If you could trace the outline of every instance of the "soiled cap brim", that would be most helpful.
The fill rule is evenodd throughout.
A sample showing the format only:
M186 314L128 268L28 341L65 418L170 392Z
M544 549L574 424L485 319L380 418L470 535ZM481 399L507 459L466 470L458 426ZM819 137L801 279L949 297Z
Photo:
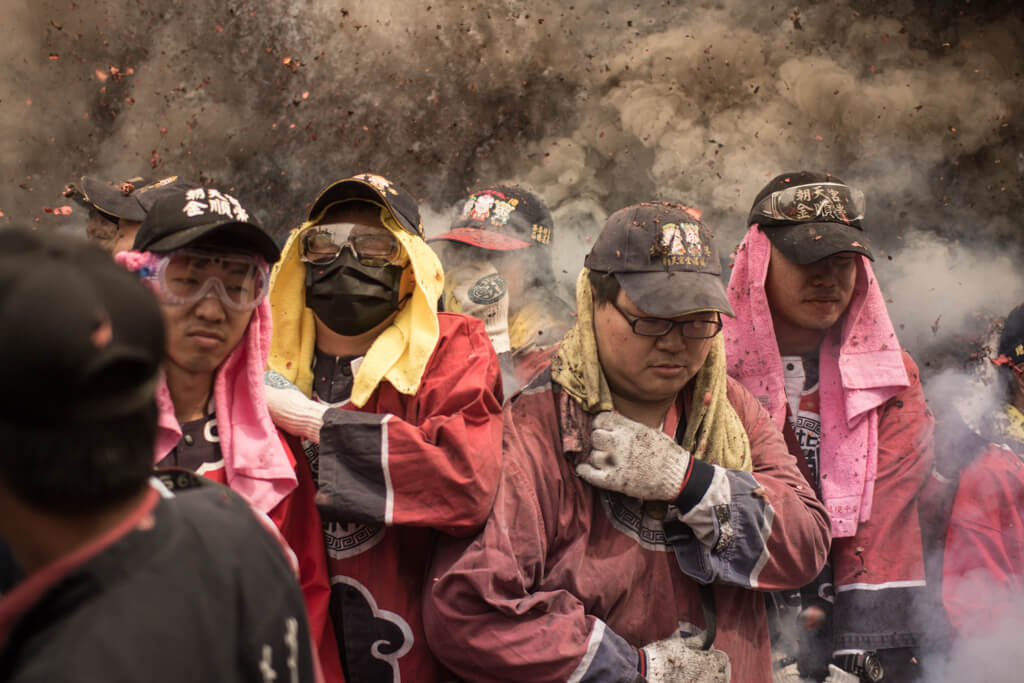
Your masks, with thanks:
M803 223L778 226L761 226L760 229L767 235L774 246L788 259L798 265L809 264L838 253L849 252L861 254L872 260L874 256L866 245L866 236L863 230L839 223L823 222L821 223Z
M146 218L146 212L134 196L130 194L124 194L121 189L110 184L90 177L83 177L81 180L82 190L87 202L103 213L122 219L141 222Z
M431 238L427 241L434 241L443 240L454 241L493 251L511 251L529 247L530 243L495 231L469 227L457 227L444 234Z
M704 311L714 310L731 317L736 317L727 297L725 286L720 276L708 273L688 271L659 271L655 272L619 272L614 275L628 297L641 310L650 316L668 318Z

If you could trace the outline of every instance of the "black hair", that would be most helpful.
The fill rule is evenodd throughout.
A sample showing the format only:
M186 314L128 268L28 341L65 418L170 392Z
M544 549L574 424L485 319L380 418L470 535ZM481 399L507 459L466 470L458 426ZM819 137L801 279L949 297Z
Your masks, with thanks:
M157 426L157 407L152 400L145 408L130 415L80 424L60 424L59 416L54 416L55 424L44 427L19 424L0 417L0 478L7 489L23 502L42 511L63 515L97 514L129 499L144 489L152 471L154 444Z
M613 274L609 273L591 270L588 274L588 277L593 295L595 308L604 304L613 304L617 301L619 292L621 288L620 284Z

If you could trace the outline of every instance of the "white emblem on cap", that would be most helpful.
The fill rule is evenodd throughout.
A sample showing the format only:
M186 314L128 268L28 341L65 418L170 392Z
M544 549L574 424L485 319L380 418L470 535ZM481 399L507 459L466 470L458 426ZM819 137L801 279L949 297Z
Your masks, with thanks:
M672 223L662 225L662 233L661 240L664 254L669 255L687 255L687 250L686 245L679 225Z
M187 191L185 196L187 201L182 210L188 217L195 217L210 214L216 214L244 222L249 219L249 215L236 198L212 188L208 190L197 188ZM206 199L207 203L200 201Z
M688 223L686 223L681 226L685 234L688 250L693 255L698 255L701 253L702 245L699 232L699 228L695 225Z
M710 256L710 248L702 241L699 228L696 224L688 223L678 224L671 223L662 225L661 246L661 254L663 263L667 265L684 265L705 266Z

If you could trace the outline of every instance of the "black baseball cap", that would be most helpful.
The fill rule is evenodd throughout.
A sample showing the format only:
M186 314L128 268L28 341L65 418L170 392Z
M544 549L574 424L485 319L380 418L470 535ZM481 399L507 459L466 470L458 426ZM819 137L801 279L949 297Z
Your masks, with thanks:
M696 212L676 203L642 203L621 209L610 216L584 263L590 270L613 274L630 299L648 315L660 317L674 317L690 313L713 310L734 317L721 276L721 264L712 233L696 216Z
M451 224L449 231L430 240L446 240L460 242L488 250L505 251L523 249L533 245L550 246L553 228L553 221L550 211L538 196L518 186L506 185L496 185L477 190L462 202L459 212Z
M310 208L307 220L313 221L329 206L334 203L347 200L362 200L372 202L383 203L402 228L412 234L423 237L423 230L417 201L411 194L385 177L369 173L364 173L333 182L321 191Z
M748 224L758 224L776 248L788 259L797 264L809 264L837 253L850 252L861 254L874 261L863 226L864 212L864 194L831 174L801 171L781 174L772 179L756 196L748 216Z
M182 180L177 176L168 176L160 178L133 177L119 182L110 182L87 176L82 176L79 189L85 203L94 207L99 211L115 219L121 218L139 222L143 221L155 202L171 193L193 188L194 184Z
M152 404L165 342L162 314L156 300L135 276L116 264L101 247L67 235L47 235L16 228L0 230L0 383L11 390L0 393L0 419L60 429L60 425L129 416Z
M998 354L1007 358L1015 367L1024 369L1024 303L1011 311L1005 320L998 347Z
M279 259L280 250L275 240L237 198L215 188L192 188L171 193L154 204L135 237L133 249L139 251L166 252L186 246L202 238L215 239L225 246L242 248L256 252L272 263Z

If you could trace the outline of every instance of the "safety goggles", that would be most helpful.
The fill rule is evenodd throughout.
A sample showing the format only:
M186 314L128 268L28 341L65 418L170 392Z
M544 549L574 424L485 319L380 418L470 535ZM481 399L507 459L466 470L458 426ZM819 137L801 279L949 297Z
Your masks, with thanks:
M753 220L760 217L789 222L830 222L853 223L863 219L865 212L865 197L863 192L841 183L812 183L787 188L775 192L763 198L754 208L752 215Z
M715 337L722 328L721 316L716 314L716 320L697 320L676 321L664 318L648 317L634 317L624 311L614 302L609 302L629 324L636 335L651 337L661 337L670 333L676 326L680 328L684 337L692 339L707 339Z
M394 234L385 227L349 222L315 224L302 235L300 259L305 262L320 266L328 265L337 259L345 248L349 248L360 263L366 266L385 266L390 265L403 266L408 262L408 258Z
M228 309L241 312L250 311L256 308L268 293L269 285L269 269L263 260L251 255L200 249L183 248L169 253L160 259L149 278L158 284L161 298L165 303L177 305L192 305L212 294L218 298Z

